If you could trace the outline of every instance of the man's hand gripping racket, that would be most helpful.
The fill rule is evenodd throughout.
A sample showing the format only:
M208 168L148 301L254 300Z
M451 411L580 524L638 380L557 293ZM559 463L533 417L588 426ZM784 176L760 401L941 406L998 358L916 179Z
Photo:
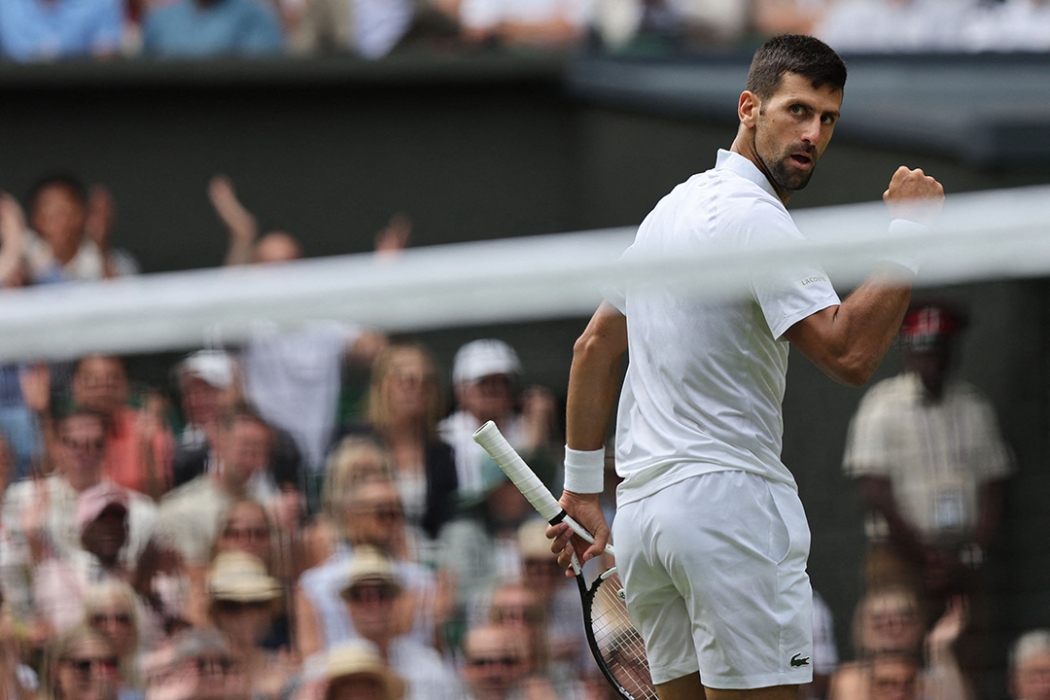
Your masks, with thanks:
M650 675L642 638L630 621L627 613L625 593L615 567L603 572L588 589L579 562L574 552L571 563L582 599L587 640L599 668L616 691L627 700L656 700L657 696ZM589 543L595 542L593 536L567 514L549 491L505 439L493 422L489 421L474 434L474 440L482 446L544 519L553 525L564 522L580 537ZM607 545L604 552L614 556L613 546Z

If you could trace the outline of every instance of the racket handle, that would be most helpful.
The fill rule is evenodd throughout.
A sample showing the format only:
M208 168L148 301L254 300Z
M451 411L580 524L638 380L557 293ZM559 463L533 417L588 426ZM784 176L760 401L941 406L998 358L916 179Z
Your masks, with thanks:
M488 421L474 433L473 438L493 459L541 516L550 523L566 522L575 533L588 542L593 543L593 536L566 513L551 493L504 437L493 421ZM612 546L608 545L605 551L611 555L615 555Z

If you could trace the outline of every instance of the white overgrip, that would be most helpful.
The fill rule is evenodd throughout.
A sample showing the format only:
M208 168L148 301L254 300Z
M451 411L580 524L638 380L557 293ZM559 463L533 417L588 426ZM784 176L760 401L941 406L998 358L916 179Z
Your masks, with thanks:
M593 542L593 536L584 528L564 512L549 490L521 458L492 421L488 421L474 433L473 438L493 459L542 517L549 522L561 519L568 524L576 534L588 542ZM611 545L606 545L605 552L614 556L614 551Z
M487 452L543 518L549 522L558 517L562 512L562 508L541 481L522 459L501 433L493 421L488 421L475 432L473 438Z

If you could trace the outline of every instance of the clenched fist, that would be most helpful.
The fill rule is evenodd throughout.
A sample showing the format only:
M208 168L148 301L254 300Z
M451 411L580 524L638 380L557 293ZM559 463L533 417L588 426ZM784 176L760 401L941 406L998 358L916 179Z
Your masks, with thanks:
M902 165L894 174L887 189L882 196L894 218L905 219L919 223L928 223L939 214L944 202L944 188L935 178L925 175L921 169L910 169Z

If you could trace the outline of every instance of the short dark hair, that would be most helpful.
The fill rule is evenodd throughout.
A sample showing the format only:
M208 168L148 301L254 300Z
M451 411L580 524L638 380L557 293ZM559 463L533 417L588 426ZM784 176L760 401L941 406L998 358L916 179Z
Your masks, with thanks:
M30 189L27 199L28 207L30 213L35 208L37 200L44 190L54 187L65 189L68 193L82 205L86 205L88 196L86 187L83 182L70 173L56 172L47 175L36 181Z
M835 51L822 41L810 36L794 34L783 34L770 39L756 51L747 78L746 89L765 101L779 89L784 73L795 73L809 79L814 88L830 85L839 90L844 89L847 73L845 64Z

